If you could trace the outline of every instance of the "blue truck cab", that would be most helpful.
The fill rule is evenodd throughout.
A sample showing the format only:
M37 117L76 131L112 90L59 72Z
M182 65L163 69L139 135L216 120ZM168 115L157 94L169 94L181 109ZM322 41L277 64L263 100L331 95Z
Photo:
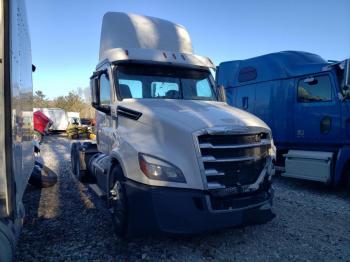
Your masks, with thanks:
M282 175L303 179L319 181L336 185L344 181L350 182L350 84L349 59L341 62L329 62L315 54L297 51L285 51L265 55L245 60L229 61L221 63L217 70L216 80L218 85L222 85L225 89L228 104L245 110L256 115L263 120L270 126L277 149L277 166L282 166L285 171Z

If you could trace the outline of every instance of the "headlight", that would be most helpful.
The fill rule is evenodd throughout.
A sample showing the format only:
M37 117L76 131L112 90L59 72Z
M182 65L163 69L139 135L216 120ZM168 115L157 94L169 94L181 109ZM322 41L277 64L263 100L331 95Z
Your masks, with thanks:
M270 157L268 165L267 173L269 174L269 178L271 179L271 178L275 173L275 168L274 164L276 160L276 145L275 147L274 142L272 138L271 141L271 146L269 150L269 155Z
M271 141L271 146L269 150L269 154L272 159L275 160L276 160L276 145L275 147L274 142L272 138Z
M186 180L183 174L180 169L173 165L165 161L155 157L148 155L140 153L139 154L139 162L140 168L142 171L149 179L165 181L182 183L186 183Z

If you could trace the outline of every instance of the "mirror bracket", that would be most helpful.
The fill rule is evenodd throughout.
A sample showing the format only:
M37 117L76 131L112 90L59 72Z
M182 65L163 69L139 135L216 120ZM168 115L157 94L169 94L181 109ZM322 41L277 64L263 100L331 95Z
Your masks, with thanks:
M96 109L108 115L112 114L111 113L111 107L109 106L100 106Z
M344 96L339 92L338 95L338 97L341 102L345 100Z
M218 85L216 89L217 89L218 99L219 101L223 102L227 102L226 94L225 89L223 85Z

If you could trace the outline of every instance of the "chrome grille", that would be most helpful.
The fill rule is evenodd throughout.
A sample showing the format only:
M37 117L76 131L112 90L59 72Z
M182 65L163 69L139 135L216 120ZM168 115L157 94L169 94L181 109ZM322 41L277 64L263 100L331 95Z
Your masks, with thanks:
M208 188L209 189L214 189L223 188L253 184L258 178L261 172L265 166L269 150L271 144L269 136L267 133L256 133L252 134L221 134L217 135L213 134L205 134L197 136L200 153L200 160L203 165L204 173Z

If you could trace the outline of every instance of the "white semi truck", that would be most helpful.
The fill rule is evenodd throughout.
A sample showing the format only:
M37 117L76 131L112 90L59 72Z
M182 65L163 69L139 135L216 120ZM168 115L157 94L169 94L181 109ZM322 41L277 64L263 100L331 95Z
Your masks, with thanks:
M32 63L31 58L31 47L24 0L0 0L0 152L0 261L12 261L17 238L21 228L24 215L24 208L22 202L22 198L29 178L32 172L34 164L34 151L32 139L33 135Z
M79 179L89 181L92 189L106 200L118 235L133 235L158 233L189 234L252 223L265 223L274 217L271 209L273 194L271 180L274 170L275 149L269 127L258 118L244 111L228 106L222 89L215 86L210 70L216 68L209 58L193 54L190 36L184 27L158 18L122 13L107 13L103 19L100 46L100 60L91 78L92 99L96 112L97 144L85 143L73 143L71 150L73 172Z

